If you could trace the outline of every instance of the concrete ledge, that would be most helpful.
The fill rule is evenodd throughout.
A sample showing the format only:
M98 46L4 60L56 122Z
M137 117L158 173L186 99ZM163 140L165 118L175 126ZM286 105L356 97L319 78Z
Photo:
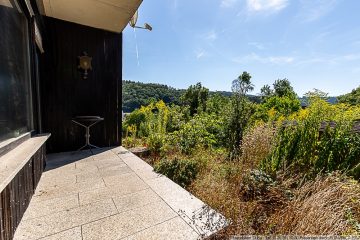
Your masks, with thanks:
M1 193L4 189L24 166L46 141L50 136L50 134L46 134L44 135L39 135L29 139L25 141L4 155L0 157L0 191Z
M4 141L0 143L0 157L4 155L10 151L15 148L23 142L27 140L31 137L31 135L28 131L28 133L23 134L20 136L15 138L11 138Z

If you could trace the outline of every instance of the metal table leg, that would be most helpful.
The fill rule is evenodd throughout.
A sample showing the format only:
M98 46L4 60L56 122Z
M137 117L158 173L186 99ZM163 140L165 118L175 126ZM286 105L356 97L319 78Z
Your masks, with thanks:
M90 128L94 125L100 121L97 121L88 126L85 125L78 122L74 120L71 120L75 123L85 128L86 130L85 137L86 141L85 145L80 148L77 150L75 151L77 152L82 150L87 147L88 147L88 148L93 155L93 152L91 148L96 148L96 149L100 148L90 143Z

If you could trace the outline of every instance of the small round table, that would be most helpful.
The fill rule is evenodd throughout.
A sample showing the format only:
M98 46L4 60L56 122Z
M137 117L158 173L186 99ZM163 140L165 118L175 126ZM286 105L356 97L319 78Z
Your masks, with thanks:
M90 141L90 128L96 124L97 123L104 120L104 118L102 118L99 116L77 116L72 119L72 122L81 126L85 128L86 130L85 138L86 142L85 145L78 149L77 151L79 151L87 147L88 147L91 152L92 153L93 153L91 149L92 148L100 148L96 146L91 144Z

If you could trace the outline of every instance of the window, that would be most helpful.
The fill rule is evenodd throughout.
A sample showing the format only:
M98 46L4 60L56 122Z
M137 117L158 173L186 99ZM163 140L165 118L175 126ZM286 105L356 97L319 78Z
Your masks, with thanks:
M7 139L15 137L32 130L32 112L30 75L29 60L30 62L29 51L28 19L7 1L1 1L0 4L0 87L0 142Z

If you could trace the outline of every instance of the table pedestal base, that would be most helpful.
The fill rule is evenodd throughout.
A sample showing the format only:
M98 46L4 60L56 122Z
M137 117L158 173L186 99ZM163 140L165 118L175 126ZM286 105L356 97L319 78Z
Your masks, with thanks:
M98 149L100 148L90 143L90 128L98 122L104 120L101 118L98 119L94 119L96 120L91 124L89 125L85 125L73 119L72 121L77 124L85 128L86 130L86 132L85 137L86 141L85 145L80 148L73 153L76 153L86 148L88 148L93 155L92 147L93 148Z

